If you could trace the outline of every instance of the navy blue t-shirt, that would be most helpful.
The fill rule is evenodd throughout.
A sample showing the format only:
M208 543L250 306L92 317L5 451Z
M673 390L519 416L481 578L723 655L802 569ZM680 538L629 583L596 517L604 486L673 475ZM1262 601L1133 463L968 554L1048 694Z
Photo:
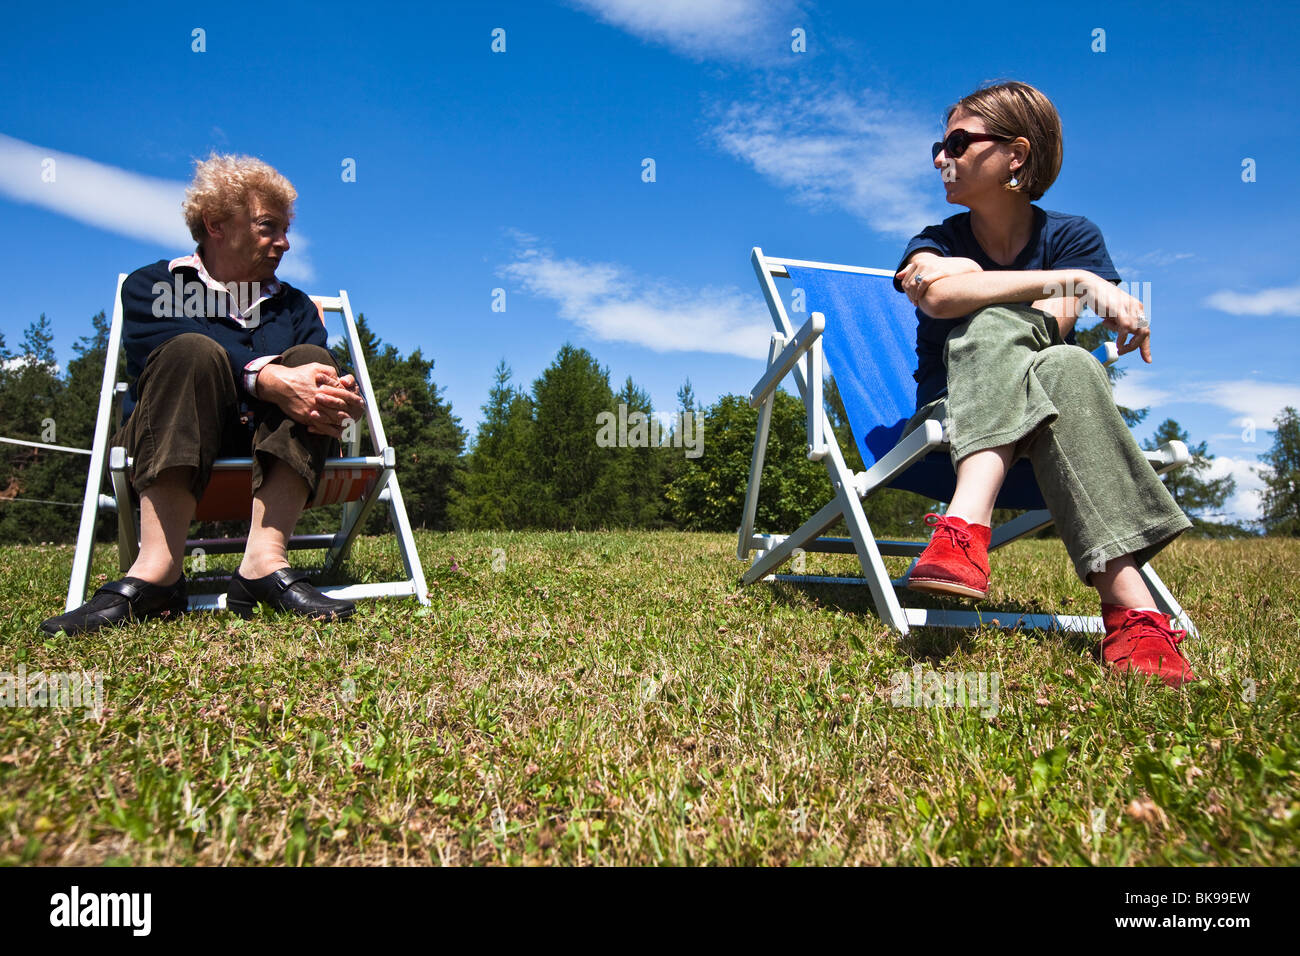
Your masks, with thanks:
M1029 241L1011 264L1001 265L992 261L975 239L970 224L970 212L950 216L940 224L929 226L910 240L896 270L901 269L911 255L920 250L931 249L941 256L970 258L986 271L1030 271L1064 269L1084 269L1112 282L1121 281L1106 249L1100 230L1087 218L1032 207L1034 218ZM917 352L918 367L914 377L918 383L917 408L940 396L946 387L946 371L943 361L944 345L948 336L960 319L933 319L918 308ZM1074 334L1072 330L1065 340L1074 345ZM901 293L901 285L895 280L895 288Z

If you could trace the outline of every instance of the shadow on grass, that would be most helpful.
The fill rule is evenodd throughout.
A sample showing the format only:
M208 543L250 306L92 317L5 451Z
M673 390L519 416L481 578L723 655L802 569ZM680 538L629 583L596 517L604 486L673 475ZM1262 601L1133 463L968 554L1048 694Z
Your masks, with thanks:
M1035 599L1018 606L1010 602L976 603L956 599L950 600L897 587L895 591L904 606L930 610L977 611L989 621L1000 621L999 630L1019 632L1035 640L1053 642L1074 653L1091 652L1096 658L1100 635L1066 631L1047 631L1037 628L1013 628L1002 626L1026 614L1066 613L1064 608L1051 609ZM793 609L805 608L810 598L820 607L860 616L867 625L884 629L886 625L877 612L869 587L861 583L791 582L779 581L761 583L768 588L774 602ZM937 661L949 657L958 650L969 652L974 648L978 629L915 627L899 643L899 648L915 660ZM849 582L861 579L845 578Z

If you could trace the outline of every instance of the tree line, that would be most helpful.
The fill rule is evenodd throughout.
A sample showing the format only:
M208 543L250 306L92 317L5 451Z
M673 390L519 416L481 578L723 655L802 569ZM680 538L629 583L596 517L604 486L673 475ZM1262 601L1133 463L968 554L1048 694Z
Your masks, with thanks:
M432 529L672 529L733 532L740 522L758 415L743 395L726 394L704 407L686 381L672 409L656 410L648 394L629 377L615 390L608 371L585 349L565 344L530 387L516 382L504 360L499 364L472 441L434 380L435 363L418 349L407 355L379 338L360 314L357 326L387 439L399 454L398 470L412 525ZM79 339L66 370L56 365L50 323L44 315L30 326L12 352L0 335L0 437L86 449L91 445L109 325L103 312L91 318L91 333ZM1193 533L1215 537L1265 533L1300 536L1300 419L1290 406L1276 418L1273 447L1261 457L1262 515L1250 528L1226 521L1223 506L1236 490L1232 477L1209 478L1214 457L1173 419L1163 421L1143 446L1151 449L1173 438L1189 443L1193 463L1162 478L1194 525ZM75 538L89 457L28 445L0 443L0 542L67 541ZM775 402L757 519L758 529L790 532L830 498L823 464L807 461L803 404L796 396L779 390ZM924 538L923 515L937 504L907 492L885 489L864 501L864 510L877 534ZM850 469L863 466L833 380L826 387L828 415ZM305 515L302 530L326 530L338 513L324 509ZM1093 348L1105 335L1099 326L1079 331L1080 344ZM1120 409L1131 428L1142 421L1147 409ZM101 520L100 537L112 538L111 515ZM369 530L383 527L382 509L374 509ZM335 350L341 366L349 366L345 348ZM203 534L232 530L209 526Z

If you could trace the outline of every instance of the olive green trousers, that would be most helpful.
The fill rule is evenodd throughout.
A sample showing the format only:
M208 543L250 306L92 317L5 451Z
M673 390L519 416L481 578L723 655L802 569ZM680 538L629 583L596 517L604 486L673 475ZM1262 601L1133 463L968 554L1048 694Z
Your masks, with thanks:
M1062 342L1054 316L1029 306L1001 305L984 308L956 324L944 347L949 395L918 410L904 431L911 431L946 401L948 433L954 466L974 452L1013 444L1013 459L1028 457L1044 499L1080 579L1087 585L1091 573L1102 571L1111 560L1131 554L1140 567L1191 524L1166 489L1116 408L1105 369L1088 351Z

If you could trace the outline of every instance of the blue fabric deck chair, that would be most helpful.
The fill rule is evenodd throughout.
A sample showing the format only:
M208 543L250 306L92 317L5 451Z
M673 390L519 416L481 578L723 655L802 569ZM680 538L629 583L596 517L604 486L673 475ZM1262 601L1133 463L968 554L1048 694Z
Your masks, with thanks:
M738 546L740 560L753 559L742 583L777 579L801 583L866 583L881 619L902 636L912 627L972 628L981 624L1104 633L1100 617L927 609L902 606L895 591L907 578L889 579L882 556L918 556L926 542L878 540L870 530L861 501L883 487L906 489L940 502L950 501L956 480L945 435L943 407L900 441L902 430L915 411L916 318L913 305L892 287L893 271L765 256L757 246L752 252L752 262L776 328L769 351L767 370L750 394L750 403L760 411ZM831 500L791 534L761 534L754 530L763 463L776 389L792 373L806 409L808 458L824 463L831 483ZM997 506L1026 512L992 531L991 551L1052 524L1027 459L1015 462L997 499ZM823 363L832 371L866 471L855 473L848 470L823 406ZM773 574L799 552L857 554L864 578ZM1140 569L1158 604L1194 637L1197 630L1149 564ZM1146 456L1160 474L1191 461L1185 443L1173 441ZM790 279L787 290L811 316L797 331L792 324L777 279ZM1119 358L1114 343L1107 343L1093 353L1107 366ZM849 539L822 536L841 518L849 529Z

